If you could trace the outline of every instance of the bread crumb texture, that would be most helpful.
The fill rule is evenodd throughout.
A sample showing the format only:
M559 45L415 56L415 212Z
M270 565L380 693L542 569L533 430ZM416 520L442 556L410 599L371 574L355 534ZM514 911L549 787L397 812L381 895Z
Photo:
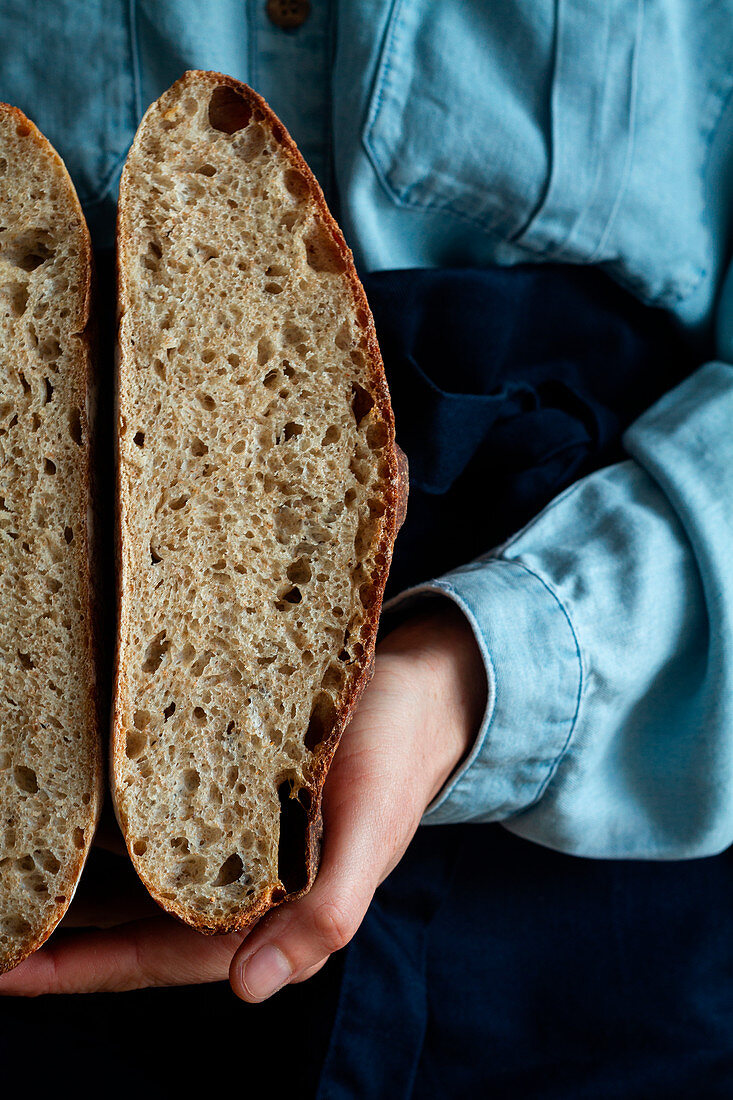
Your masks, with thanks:
M98 806L98 752L95 729L88 578L87 344L85 334L89 287L88 238L79 203L62 162L38 131L16 110L0 105L0 608L0 970L7 969L45 939L66 908L75 887L92 834Z
M124 170L120 221L121 313L120 436L122 606L115 744L115 801L138 871L157 896L193 922L223 929L265 895L294 889L299 881L282 862L281 814L311 781L372 654L377 617L394 534L395 431L370 319L346 249L302 160L266 106L246 88L243 95L214 74L189 74L148 111Z

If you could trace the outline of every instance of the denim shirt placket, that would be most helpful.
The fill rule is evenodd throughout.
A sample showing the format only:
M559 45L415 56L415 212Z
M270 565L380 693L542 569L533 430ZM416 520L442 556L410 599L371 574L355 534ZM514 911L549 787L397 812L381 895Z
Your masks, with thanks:
M331 125L332 17L333 0L313 0L308 15L299 27L288 30L275 25L268 16L265 3L248 4L249 20L249 82L267 101L284 123L325 192L328 200L332 188Z

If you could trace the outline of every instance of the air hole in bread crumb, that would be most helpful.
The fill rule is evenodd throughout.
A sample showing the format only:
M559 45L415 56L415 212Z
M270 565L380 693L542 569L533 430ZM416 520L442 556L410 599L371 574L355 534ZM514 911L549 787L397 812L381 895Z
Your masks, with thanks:
M304 740L305 747L313 753L319 744L329 736L333 729L336 718L336 710L332 697L325 692L320 692L315 698Z
M272 294L279 294L283 292L283 286L278 283L274 282L267 282L264 287L265 292Z
M142 665L142 671L148 673L153 673L157 671L166 653L170 647L171 643L166 637L166 630L159 632L149 644L146 650L145 660Z
M26 311L29 295L28 286L21 283L11 282L0 287L0 300L3 298L8 302L11 313L16 317L21 317ZM38 310L36 309L33 314L38 316Z
M196 395L198 401L203 408L207 411L213 411L216 407L216 400L210 395L199 391Z
M202 726L206 724L207 720L207 713L202 707L198 706L193 709L193 718L197 725Z
M128 730L126 736L126 744L125 748L126 756L132 760L137 759L143 751L147 742L146 734L139 730Z
M335 346L341 350L346 350L349 346L351 342L351 334L349 328L344 324L338 331L334 339Z
M283 181L286 189L291 196L300 202L309 195L309 185L307 180L301 172L294 168L289 168L284 172Z
M299 436L303 430L303 425L291 421L284 426L283 433L283 438L286 442L293 438Z
M183 786L186 791L191 793L199 788L201 780L199 772L194 769L186 769L183 773L182 778Z
M29 654L21 652L19 649L17 653L21 666L26 670L31 670L35 668L35 665L31 658Z
M182 495L170 501L169 506L170 510L175 511L179 511L186 505L190 498L189 494L182 494Z
M341 432L339 428L334 425L330 425L327 429L323 436L321 443L324 445L329 445L338 442L341 436Z
M138 431L133 438L133 441L135 445L142 448L145 442L145 433L141 431Z
M366 607L370 607L374 602L376 594L375 586L370 583L365 583L359 586L359 597L362 603Z
M235 144L235 150L245 163L249 163L257 157L265 149L266 141L266 132L264 128L256 123L251 123L245 130Z
M361 386L355 382L352 385L352 410L358 427L364 418L374 406L374 398Z
M382 422L369 425L366 435L367 443L374 451L382 448L388 443L389 435L387 425Z
M80 446L82 443L82 431L81 414L78 408L73 408L70 413L68 419L69 434L73 442Z
M60 870L61 864L57 857L48 849L42 849L34 852L34 857L38 865L45 871L51 874L55 874Z
M370 464L355 457L351 460L349 468L359 484L364 485L369 481L371 470Z
M18 789L26 793L33 794L38 791L38 786L37 777L35 771L31 768L23 766L16 766L13 770L13 779Z
M288 780L278 786L278 795L280 803L280 831L278 849L278 876L286 892L292 893L304 888L307 883L306 850L307 834L307 812L297 797L291 797L293 784Z
M196 655L195 647L190 643L185 643L178 655L177 662L186 665L190 664L194 659Z
M241 876L243 871L243 865L241 857L236 853L229 856L221 866L217 877L213 883L213 887L221 887L230 885L237 881Z
M38 347L39 354L42 360L51 364L53 369L59 369L53 365L61 353L61 347L59 343L56 339L50 337L45 339Z
M307 264L317 273L336 274L345 271L346 263L337 242L323 226L316 224L304 239Z
M300 557L291 563L287 570L287 578L295 584L304 584L310 581L311 577L311 569L307 559L304 557Z
M283 338L285 342L290 345L300 345L306 340L307 336L306 332L298 326L293 324L287 324L283 330Z
M150 713L146 710L135 710L133 718L133 723L136 729L144 729L150 724Z
M175 712L176 706L175 702L171 702L168 706L164 708L164 721L167 722L169 718L171 718Z
M206 177L212 177L216 174L217 170L213 165L207 163L200 166L197 170L198 174L200 174Z
M327 690L339 691L343 685L345 677L345 671L340 667L336 665L330 665L325 672L322 681L322 687Z
M54 388L49 379L45 377L45 385L46 393L45 395L44 404L48 404L51 402L54 391Z
M147 839L139 839L134 841L132 848L133 848L133 854L140 856L144 855L146 853L148 846Z
M220 85L214 89L209 101L208 116L211 127L216 130L228 134L233 134L245 128L250 122L252 115L252 109L245 99L234 89L226 85Z
M29 273L33 272L47 260L53 256L55 251L49 242L48 235L39 229L31 229L19 235L7 242L0 250L3 259L9 264L19 269ZM42 236L46 236L47 240L43 241Z
M190 445L191 453L196 457L202 457L208 453L209 449L207 445L198 437L194 437Z
M16 916L12 916L1 919L0 923L0 929L6 934L12 937L26 937L31 930L31 924L23 918ZM61 900L65 901L65 898Z
M210 651L205 651L191 666L191 675L198 677L202 675L205 668L214 654Z
M302 595L299 588L297 586L293 586L290 590L285 593L282 598L287 603L292 604L296 604L300 603L302 599Z
M151 562L153 565L158 564L163 560L154 547L152 543L150 545L150 550Z
M74 534L73 529L69 526L64 527L64 538L67 544L70 544L74 538Z

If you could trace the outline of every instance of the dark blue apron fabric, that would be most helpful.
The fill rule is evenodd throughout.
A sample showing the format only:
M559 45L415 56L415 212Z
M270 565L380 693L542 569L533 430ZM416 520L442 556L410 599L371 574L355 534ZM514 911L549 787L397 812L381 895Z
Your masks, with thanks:
M387 595L483 554L520 528L565 487L591 471L624 458L619 440L624 429L694 368L693 356L683 337L662 311L646 308L597 269L547 265L507 268L391 271L367 275L363 280L375 320L392 396L398 439L410 462L410 496L407 522L399 538Z
M237 1002L226 985L0 1003L0 1052L5 1063L36 1065L40 1030L46 1064L86 1066L77 1094L90 1096L99 1080L105 1095L186 1095L195 1082L249 1092L259 1072L267 1074L267 1095L294 1094L326 1100L436 1100L484 1097L511 1100L637 1100L733 1097L733 867L729 855L673 864L583 860L554 853L513 837L498 825L422 827L398 867L381 887L354 942L315 977L256 1007ZM574 479L621 457L620 435L627 424L697 365L691 351L667 317L640 305L597 270L545 266L508 269L390 272L365 277L390 382L400 440L411 462L411 501L398 542L390 585L391 592L468 560L511 534ZM96 853L82 889L108 888L129 869L107 853ZM102 278L102 293L111 304L111 286Z
M542 1100L614 1100L733 1096L733 868L730 855L682 863L594 861L565 856L515 838L498 825L422 827L401 863L380 889L359 932L346 954L338 1008L317 1095L321 1100L483 1097ZM387 272L365 278L389 378L399 438L411 464L411 500L398 542L390 588L394 591L468 560L505 539L576 478L623 457L619 440L625 427L697 365L692 351L666 317L639 304L598 270L533 267L511 269Z

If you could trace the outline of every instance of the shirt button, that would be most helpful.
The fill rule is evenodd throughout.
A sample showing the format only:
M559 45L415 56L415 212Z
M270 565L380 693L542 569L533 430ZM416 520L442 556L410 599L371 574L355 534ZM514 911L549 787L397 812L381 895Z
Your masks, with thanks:
M310 10L309 0L267 0L266 9L268 17L273 24L283 29L295 29L301 26L308 17Z

